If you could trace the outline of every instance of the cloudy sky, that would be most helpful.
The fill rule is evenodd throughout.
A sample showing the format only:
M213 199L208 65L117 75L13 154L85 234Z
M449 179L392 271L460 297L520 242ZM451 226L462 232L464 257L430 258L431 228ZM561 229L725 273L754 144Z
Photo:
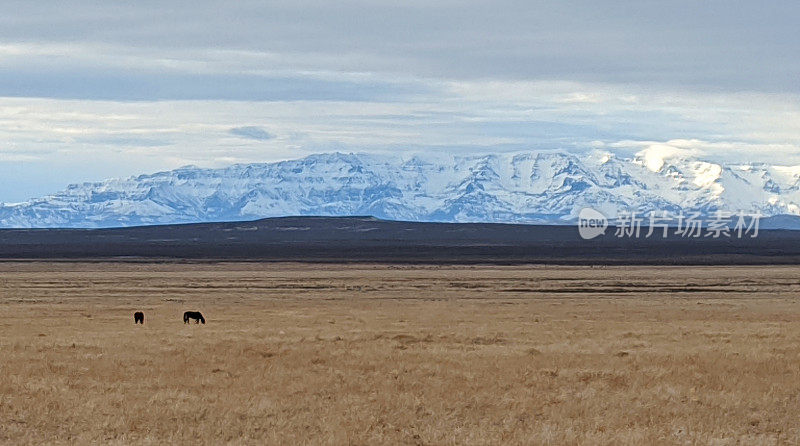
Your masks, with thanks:
M800 164L800 2L792 1L531 1L289 1L73 1L41 2L4 0L0 5L0 201L15 202L62 189L66 184L169 169L188 164L210 167L293 158L320 151L477 153L532 149L608 150L626 157L652 144L666 144L691 151L708 160Z

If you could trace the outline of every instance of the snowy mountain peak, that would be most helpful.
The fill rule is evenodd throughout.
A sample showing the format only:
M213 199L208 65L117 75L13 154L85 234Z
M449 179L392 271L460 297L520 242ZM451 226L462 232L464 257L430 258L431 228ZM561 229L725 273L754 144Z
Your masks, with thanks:
M582 207L593 207L611 215L623 210L712 213L716 210L759 212L765 215L800 214L800 166L774 166L762 164L723 165L696 158L690 151L655 145L626 160L603 150L579 155L561 151L540 151L469 156L451 156L424 154L403 157L352 153L321 153L298 159L271 163L239 164L219 169L185 166L174 170L120 179L71 185L59 193L22 203L0 205L0 227L102 227L253 219L278 216L322 215L326 216L373 215L379 218L418 221L563 223L573 222Z

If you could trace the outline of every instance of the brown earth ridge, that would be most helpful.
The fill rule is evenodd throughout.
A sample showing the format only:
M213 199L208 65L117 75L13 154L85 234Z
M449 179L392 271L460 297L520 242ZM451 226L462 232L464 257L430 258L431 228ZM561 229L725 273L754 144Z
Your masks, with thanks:
M800 231L762 229L755 238L734 236L687 238L671 234L666 238L653 236L645 239L646 227L639 238L615 237L615 227L609 227L604 235L587 241L580 237L576 226L560 226L478 223L432 223L389 221L366 217L284 217L242 222L226 222L100 229L0 229L0 259L65 259L135 261L140 259L233 260L274 261L493 264L688 264L732 265L737 264L800 264Z

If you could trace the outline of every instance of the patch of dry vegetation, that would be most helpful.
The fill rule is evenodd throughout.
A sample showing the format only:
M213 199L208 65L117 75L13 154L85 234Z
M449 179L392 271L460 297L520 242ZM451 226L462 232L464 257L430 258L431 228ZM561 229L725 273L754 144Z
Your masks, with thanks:
M761 444L800 443L796 414L800 412L800 303L797 299L799 268L615 268L324 266L288 264L90 264L0 263L0 441L11 444L72 443L164 443L481 444ZM209 321L206 325L182 324L182 311L200 309ZM147 324L134 326L133 311L144 310Z

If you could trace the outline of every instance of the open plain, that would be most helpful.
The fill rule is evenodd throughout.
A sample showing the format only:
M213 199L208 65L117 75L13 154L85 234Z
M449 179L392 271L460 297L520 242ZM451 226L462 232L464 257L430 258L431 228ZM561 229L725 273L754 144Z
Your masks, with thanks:
M665 267L426 266L414 265L265 263L0 262L0 442L7 444L103 443L118 444L798 444L800 440L800 266ZM182 323L182 313L199 309L207 319L206 325ZM145 325L134 325L133 312L145 312Z

